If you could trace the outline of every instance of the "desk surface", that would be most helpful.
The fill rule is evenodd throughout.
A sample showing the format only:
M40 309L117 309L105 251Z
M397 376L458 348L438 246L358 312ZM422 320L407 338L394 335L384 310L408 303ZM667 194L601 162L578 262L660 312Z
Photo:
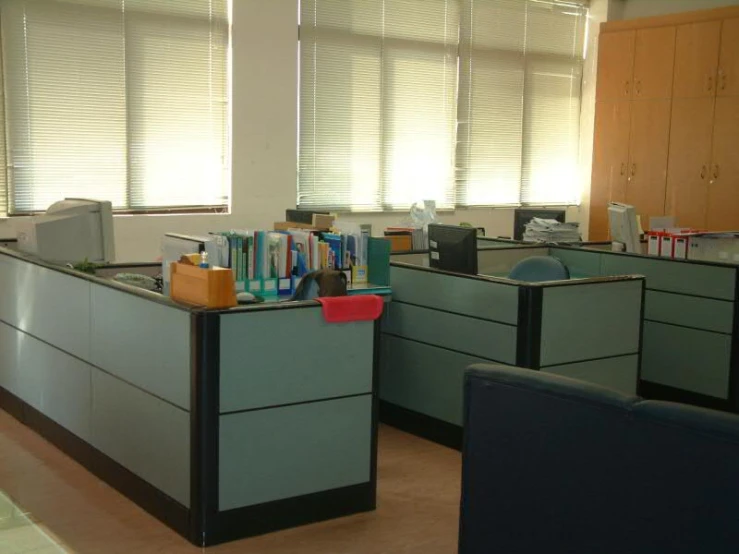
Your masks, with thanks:
M102 277L81 272L59 264L50 263L28 254L0 246L0 257L6 257L15 259L84 280L92 282L180 310L192 312L200 312L205 310L201 307L185 305L174 301L169 297L159 293L118 282L109 277ZM224 310L208 310L209 312L226 313L235 313L247 311L258 311L278 309L288 309L318 305L314 300L300 301L292 301L285 297L274 296L269 301L251 304L246 304ZM390 295L390 287L378 287L371 285L366 285L355 289L349 294L360 294L364 293L384 295ZM138 266L148 266L153 264L124 264L116 267L121 270ZM106 269L116 268L114 264Z

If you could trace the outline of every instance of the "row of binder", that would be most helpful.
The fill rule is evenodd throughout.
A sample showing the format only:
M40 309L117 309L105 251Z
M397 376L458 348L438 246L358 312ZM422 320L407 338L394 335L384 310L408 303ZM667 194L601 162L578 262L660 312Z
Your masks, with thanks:
M320 269L348 270L354 268L355 282L361 282L367 271L355 271L367 264L368 233L344 233L316 232L297 229L284 231L246 230L232 230L213 234L219 252L217 264L232 269L237 289L262 294L291 293L305 274Z

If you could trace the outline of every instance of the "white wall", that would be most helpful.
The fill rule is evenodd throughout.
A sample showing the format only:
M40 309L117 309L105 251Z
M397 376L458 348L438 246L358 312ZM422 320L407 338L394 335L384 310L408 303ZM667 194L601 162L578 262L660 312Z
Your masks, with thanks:
M631 19L643 17L655 16L681 12L694 11L729 6L739 5L739 0L620 0L624 3L622 19Z
M191 215L117 216L115 222L117 261L151 261L159 255L160 238L165 232L200 233L237 227L269 227L275 221L284 219L284 208L294 207L296 202L298 53L297 48L297 20L298 0L233 0L233 69L232 166L233 170L232 213L228 215ZM469 222L476 226L485 227L489 236L510 236L513 225L513 209L470 209L442 215L443 221L450 223ZM351 220L372 223L374 232L379 233L385 226L399 223L403 214L384 214L368 215L357 214L346 217ZM0 220L0 238L16 236L13 220ZM568 208L568 220L581 221L581 208ZM590 186L588 170L586 184Z

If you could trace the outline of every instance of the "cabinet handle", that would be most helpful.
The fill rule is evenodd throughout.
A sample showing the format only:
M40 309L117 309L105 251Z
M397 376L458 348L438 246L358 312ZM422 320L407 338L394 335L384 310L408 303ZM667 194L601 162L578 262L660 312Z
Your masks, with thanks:
M626 174L626 163L622 162L621 165L620 175L623 176Z
M637 95L641 95L641 82L642 81L638 80L636 81L635 82L635 91Z
M726 88L727 77L726 74L723 69L719 69L720 87L721 90L725 90Z
M709 75L707 78L707 89L709 92L713 90L713 77Z
M705 179L707 171L707 166L705 165L703 165L700 174L700 176L702 180Z
M631 168L628 179L628 182L631 182L633 177L635 176L636 165L634 162L631 166Z
M625 85L624 92L626 96L628 96L630 92L630 82L627 80L625 83Z
M714 184L715 182L719 177L719 168L718 164L715 164L709 184Z

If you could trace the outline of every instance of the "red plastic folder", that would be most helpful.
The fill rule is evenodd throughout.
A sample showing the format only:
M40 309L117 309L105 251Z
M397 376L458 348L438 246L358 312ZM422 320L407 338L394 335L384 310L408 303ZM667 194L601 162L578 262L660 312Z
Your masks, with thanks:
M344 323L358 321L372 321L378 319L382 314L384 302L380 296L374 295L357 295L353 296L329 297L316 298L316 300L322 304L323 315L326 322L331 323Z

